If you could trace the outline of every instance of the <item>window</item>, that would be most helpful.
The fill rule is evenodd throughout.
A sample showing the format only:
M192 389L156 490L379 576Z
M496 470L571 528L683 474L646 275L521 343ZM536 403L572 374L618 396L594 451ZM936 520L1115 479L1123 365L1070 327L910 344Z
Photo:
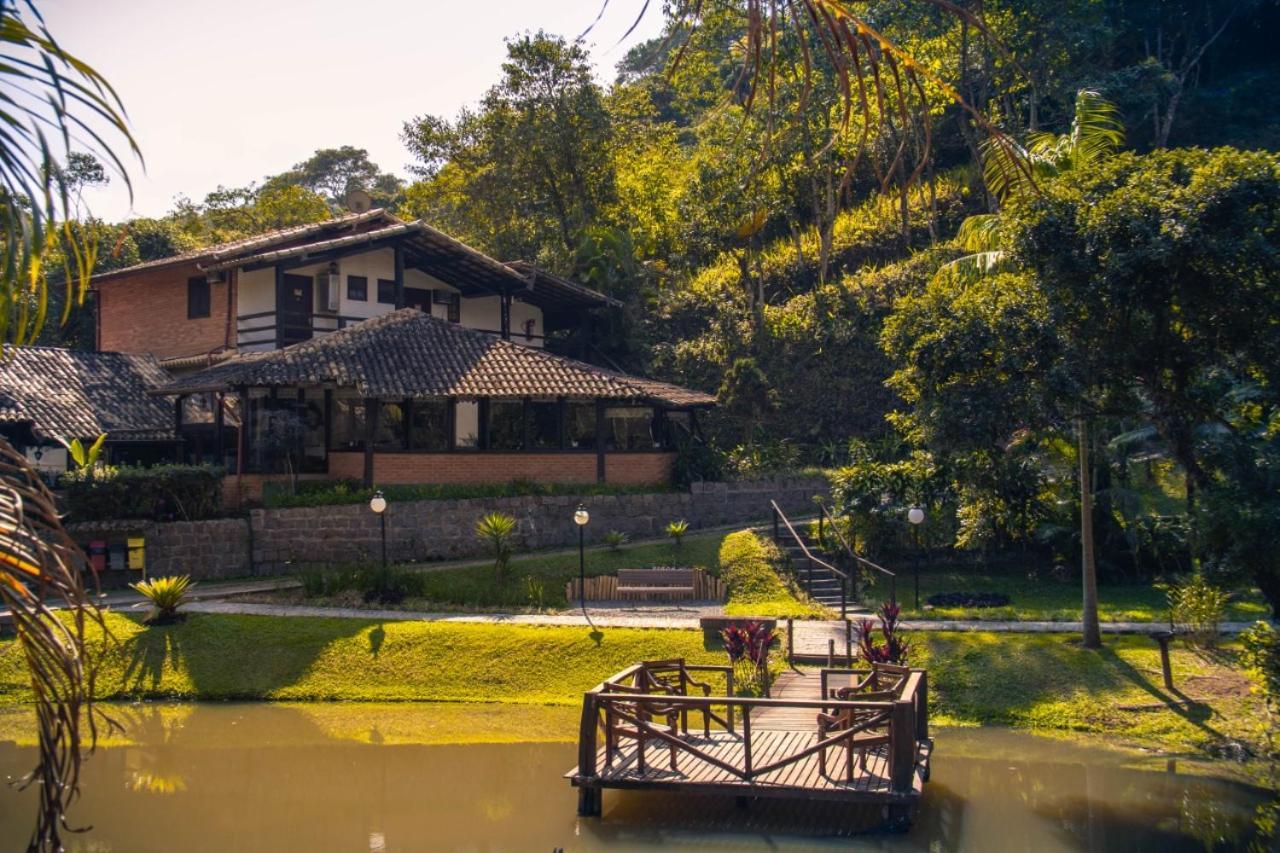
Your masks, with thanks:
M488 448L495 450L520 450L523 446L523 423L524 405L523 401L493 400L489 404L489 417Z
M188 280L187 292L188 310L188 318L192 319L209 317L211 310L211 286L206 277L193 277Z
M367 301L368 297L368 282L367 277L363 276L347 275L347 296L348 300L357 301Z
M405 448L406 433L405 412L404 405L400 402L384 402L380 404L374 440L374 450L382 452L402 452Z
M457 401L455 419L455 447L465 449L476 448L478 444L479 424L479 406L477 401Z
M557 449L560 445L560 405L554 401L532 401L529 405L529 439L530 449Z
M565 405L565 444L566 448L583 450L594 449L596 442L596 408L594 403L573 402Z
M446 319L452 323L460 323L460 302L461 298L460 294L442 290L437 290L433 292L433 304L446 306Z
M652 432L653 410L647 407L610 407L605 410L605 432L606 450L653 450L657 445Z
M335 391L332 400L331 449L339 451L350 450L362 450L364 445L365 431L365 407L362 399L349 392Z
M394 280L379 279L377 282L377 302L381 304L387 304L394 305L396 301L396 286Z
M410 406L410 446L412 450L438 452L448 451L449 427L448 422L449 406L446 400L412 400Z

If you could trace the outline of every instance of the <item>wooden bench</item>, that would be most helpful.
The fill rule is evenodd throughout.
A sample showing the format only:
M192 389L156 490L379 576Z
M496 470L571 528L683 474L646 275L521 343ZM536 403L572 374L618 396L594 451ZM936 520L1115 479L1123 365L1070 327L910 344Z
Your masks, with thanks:
M620 569L617 574L619 593L661 594L694 593L694 568L671 568L669 569Z

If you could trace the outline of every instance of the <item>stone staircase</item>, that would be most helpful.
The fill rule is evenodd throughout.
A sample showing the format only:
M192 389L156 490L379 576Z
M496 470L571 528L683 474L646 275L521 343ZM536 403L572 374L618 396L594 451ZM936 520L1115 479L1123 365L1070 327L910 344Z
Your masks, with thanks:
M774 503L772 507L775 515L776 522L770 534L785 557L798 584L812 599L840 613L843 605L846 618L871 612L856 599L855 568L843 569L846 562L839 553L827 548L811 534L809 523L791 522ZM840 570L850 577L847 582L841 575Z

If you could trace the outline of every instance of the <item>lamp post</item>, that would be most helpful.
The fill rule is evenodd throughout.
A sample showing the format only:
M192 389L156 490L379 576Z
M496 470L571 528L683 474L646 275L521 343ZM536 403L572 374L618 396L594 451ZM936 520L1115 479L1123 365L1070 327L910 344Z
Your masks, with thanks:
M585 527L589 521L589 513L583 504L579 504L574 513L573 518L579 529L580 561L580 605L585 612Z
M381 532L381 563L384 571L387 567L386 536L386 516L387 502L381 490L377 490L371 498L369 505L370 509L379 517Z
M920 607L919 569L921 548L920 539L920 526L925 519L925 513L922 507L914 505L908 510L907 519L913 527L917 555L914 564L914 588L915 608L918 613Z

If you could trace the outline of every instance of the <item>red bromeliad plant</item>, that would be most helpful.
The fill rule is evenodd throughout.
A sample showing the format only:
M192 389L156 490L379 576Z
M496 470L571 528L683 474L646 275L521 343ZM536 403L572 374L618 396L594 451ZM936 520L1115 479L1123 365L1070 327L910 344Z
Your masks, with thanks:
M860 620L858 624L859 643L862 659L872 663L907 664L910 648L910 643L898 635L898 622L901 608L894 602L884 602L879 610L880 632L884 639L883 645L876 638L875 624L869 619Z
M735 664L745 659L759 667L764 665L768 651L778 640L777 632L766 624L752 621L740 626L731 624L720 633L731 662Z

